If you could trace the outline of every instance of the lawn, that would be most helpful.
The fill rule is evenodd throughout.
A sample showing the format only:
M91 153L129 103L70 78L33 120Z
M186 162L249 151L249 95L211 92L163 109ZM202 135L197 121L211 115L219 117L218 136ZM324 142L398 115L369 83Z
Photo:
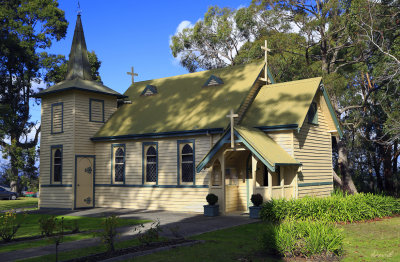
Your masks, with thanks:
M282 259L265 254L260 249L257 242L263 227L263 223L256 223L218 231L207 233L194 237L192 239L206 240L206 243L197 245L190 247L176 248L171 250L129 260L128 261L142 262L151 261L210 261L274 261L282 261ZM389 219L385 219L381 221L343 225L338 226L342 228L345 235L345 256L342 261L400 261L400 217Z
M23 237L28 237L40 235L41 233L38 220L42 217L50 217L50 215L40 214L18 214L18 217L21 218L25 215L23 222L16 235L16 238ZM82 217L74 216L58 216L57 218L64 217L64 226L72 225L73 221L77 221L79 226L79 231L89 231L101 229L103 228L102 222L103 222L105 218ZM5 245L0 245L0 253L29 248L48 245L51 243L46 239L39 239L41 240L36 240L21 242L15 242ZM65 236L64 242L74 241L93 237L93 233L81 233L83 234L69 235ZM124 219L120 219L119 227L134 225L150 222L152 221L147 220Z
M138 261L142 262L151 261L190 261L194 262L199 261L251 261L255 262L268 261L283 261L283 259L273 256L262 251L258 244L258 239L263 229L263 223L254 223L198 235L190 239L205 240L205 243L189 247L175 248L168 251L160 252L150 255L136 258L128 261ZM338 225L343 231L345 235L345 255L342 261L400 261L400 217L389 219L374 222L343 225ZM104 246L93 247L66 252L60 254L61 259L69 259L87 254L91 254L105 251ZM41 257L29 259L23 261L48 261L54 259L54 255L50 255ZM118 243L117 247L120 248L138 244L135 239Z
M20 197L16 200L0 200L0 211L7 210L9 210L19 208L33 208L31 207L37 208L38 202L38 198L28 197Z

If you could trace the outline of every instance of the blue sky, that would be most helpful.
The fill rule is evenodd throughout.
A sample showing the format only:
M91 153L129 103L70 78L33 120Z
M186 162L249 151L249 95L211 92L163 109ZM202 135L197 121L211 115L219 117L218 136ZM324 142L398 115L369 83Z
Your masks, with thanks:
M217 5L221 7L227 7L236 8L249 5L250 0L218 0L210 1L206 0L188 1L141 1L117 0L111 1L79 0L82 12L82 20L88 51L94 50L102 63L100 70L100 74L104 84L109 87L122 93L130 86L131 78L126 74L133 65L139 75L135 80L140 81L183 74L188 72L172 56L169 46L170 37L174 35L179 25L193 24L204 16L209 6ZM58 42L54 42L51 48L45 51L50 53L68 55L70 51L77 12L77 1L65 0L59 0L59 6L64 12L69 25L66 37ZM32 120L40 122L40 105L31 107Z

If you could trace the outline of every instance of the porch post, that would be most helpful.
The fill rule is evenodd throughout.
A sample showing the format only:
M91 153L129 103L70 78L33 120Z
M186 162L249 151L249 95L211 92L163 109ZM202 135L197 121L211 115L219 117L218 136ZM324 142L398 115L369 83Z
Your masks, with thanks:
M257 168L257 164L258 162L256 158L252 155L252 179L251 188L250 192L249 197L251 197L251 195L255 193L256 183Z
M284 181L285 171L284 173L285 168L284 167L280 167L280 179L281 193L281 197L284 198L285 198L285 194Z
M268 169L268 194L270 199L272 199L272 175L270 171Z
M222 198L220 203L221 211L221 212L224 216L226 213L226 208L225 210L226 202L226 194L225 177L225 151L221 153L220 160L222 176L222 184L221 182L222 188Z

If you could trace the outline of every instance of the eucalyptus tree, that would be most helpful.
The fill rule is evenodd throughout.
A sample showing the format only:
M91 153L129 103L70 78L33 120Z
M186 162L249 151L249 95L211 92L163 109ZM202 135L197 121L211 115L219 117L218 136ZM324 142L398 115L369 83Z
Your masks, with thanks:
M40 72L41 66L38 50L50 48L53 40L57 41L65 37L68 24L65 18L64 11L59 8L57 0L0 0L0 103L7 106L3 111L0 129L4 135L0 138L0 144L4 157L10 160L11 170L13 178L11 185L12 190L16 192L18 174L25 168L24 153L36 147L40 131L40 126L37 127L35 122L31 121L29 112L31 96L36 92L32 86L39 81L41 76ZM29 133L34 133L33 139L29 139Z

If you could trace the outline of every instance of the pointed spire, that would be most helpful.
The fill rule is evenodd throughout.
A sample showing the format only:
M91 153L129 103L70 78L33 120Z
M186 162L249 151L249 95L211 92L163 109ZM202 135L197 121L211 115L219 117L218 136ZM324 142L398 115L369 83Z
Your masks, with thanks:
M86 44L82 24L81 20L81 16L78 12L77 19L71 49L69 56L68 66L68 70L66 80L71 80L76 78L80 78L86 80L91 80L91 71L89 62L88 57Z

